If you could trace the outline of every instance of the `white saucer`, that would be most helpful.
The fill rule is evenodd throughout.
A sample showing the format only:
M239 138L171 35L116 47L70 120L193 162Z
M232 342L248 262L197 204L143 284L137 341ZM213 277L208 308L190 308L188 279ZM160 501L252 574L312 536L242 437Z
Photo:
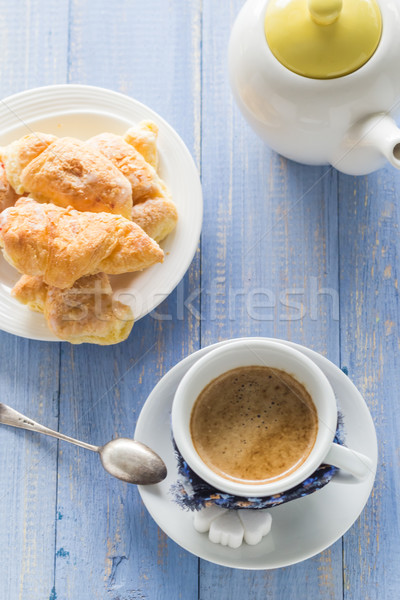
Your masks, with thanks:
M176 228L161 245L165 253L164 263L155 265L140 273L126 274L111 278L116 297L132 307L136 321L147 314L162 302L180 282L192 260L198 244L202 222L202 194L198 171L190 154L181 138L159 115L146 106L127 96L105 89L91 86L70 84L49 86L30 90L11 96L0 101L0 145L5 145L32 131L40 131L62 136L70 136L86 139L98 133L106 131L121 134L131 125L145 119L153 120L159 127L160 174L167 183L178 209L179 221ZM11 297L10 292L20 275L0 255L0 329L27 338L49 341L61 341L49 332L43 316L30 310Z
M165 375L149 396L142 410L136 427L135 438L153 448L166 462L168 473L166 480L154 486L138 486L143 501L153 518L166 534L181 546L199 557L220 565L245 569L269 569L287 566L309 558L330 546L348 530L358 517L366 504L374 482L377 460L377 443L374 425L368 409L361 395L351 381L339 368L322 356L302 346L281 340L306 354L323 370L330 381L337 397L340 410L343 414L346 445L367 455L375 466L367 480L347 482L333 480L322 489L308 496L271 509L272 521L272 531L256 546L243 545L236 550L211 543L207 535L196 532L192 524L194 514L182 510L174 501L170 493L170 486L177 480L177 471L170 430L170 413L173 397L180 380L193 363L204 354L227 342L222 342L198 351L180 362Z

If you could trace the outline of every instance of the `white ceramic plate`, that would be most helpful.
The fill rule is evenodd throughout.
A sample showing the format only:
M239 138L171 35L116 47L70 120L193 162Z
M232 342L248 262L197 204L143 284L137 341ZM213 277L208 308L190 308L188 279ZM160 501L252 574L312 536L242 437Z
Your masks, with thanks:
M356 520L365 506L373 485L377 462L377 443L374 425L368 409L362 397L349 378L335 365L317 353L296 344L284 342L305 353L322 369L330 381L338 400L339 407L343 415L346 438L346 445L365 454L372 460L374 467L369 477L362 482L351 479L348 483L334 479L322 489L308 496L271 509L272 521L272 530L257 546L243 545L236 550L209 542L208 535L196 532L192 526L193 514L182 510L174 501L170 493L170 486L177 480L177 470L170 432L170 414L173 397L180 380L190 367L204 354L226 342L222 342L203 349L184 359L166 374L150 394L142 410L136 427L135 438L153 448L166 462L168 473L166 480L154 486L138 487L144 503L157 524L179 545L196 555L214 563L230 567L246 569L269 569L286 566L302 561L326 549L344 534Z
M178 209L179 221L176 230L161 244L165 253L164 263L155 265L141 273L120 275L112 278L112 284L116 297L131 306L136 320L146 315L164 300L182 279L194 256L200 236L202 221L202 191L198 173L192 157L178 134L157 114L148 107L129 97L106 89L81 85L55 85L26 91L0 101L0 145L5 145L32 131L41 131L62 136L66 135L84 139L106 130L120 135L131 125L143 119L151 119L159 125L160 176L166 181ZM48 331L43 315L34 313L11 297L10 291L20 275L0 256L0 329L27 338L50 341L60 341Z

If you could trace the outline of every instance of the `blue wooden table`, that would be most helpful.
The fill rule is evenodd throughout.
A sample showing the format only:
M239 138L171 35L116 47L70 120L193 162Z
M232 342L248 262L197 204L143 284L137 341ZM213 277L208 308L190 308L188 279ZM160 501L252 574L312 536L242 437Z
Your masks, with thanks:
M277 336L307 345L347 369L369 405L377 429L380 456L377 477L372 496L358 521L340 541L313 559L286 569L260 572L230 570L198 559L169 540L147 514L136 489L111 478L101 470L95 454L23 431L0 427L0 600L184 600L205 599L333 600L395 599L400 597L399 434L400 430L399 273L400 174L391 168L360 179L342 175L327 167L310 168L286 161L265 147L246 125L234 104L227 80L227 46L230 28L243 0L114 0L0 0L0 97L41 85L70 82L92 84L123 92L149 105L171 123L185 140L201 172L206 206L200 248L182 284L155 312L138 322L127 342L111 348L35 342L0 333L0 399L33 418L72 435L100 445L113 436L132 436L141 407L152 388L173 365L198 348L226 338L247 335ZM159 314L172 316L160 321Z

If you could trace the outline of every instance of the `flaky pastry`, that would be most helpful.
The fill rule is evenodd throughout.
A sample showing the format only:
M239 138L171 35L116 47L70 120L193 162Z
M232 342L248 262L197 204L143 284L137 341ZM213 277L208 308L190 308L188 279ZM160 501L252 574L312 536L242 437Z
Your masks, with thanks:
M157 152L156 145L158 129L150 120L128 130L124 137L109 133L99 134L87 142L106 155L121 171L129 180L132 186L133 203L132 220L142 227L147 234L158 242L162 241L175 227L178 219L177 209L165 184L158 175L155 169L144 159L149 157L153 162L157 163Z
M138 225L153 239L157 242L161 242L175 228L178 218L177 210L175 205L169 197L165 196L160 198L150 199L145 202L135 205L132 210L132 220Z
M136 224L121 216L104 213L81 212L70 208L64 209L51 204L40 204L30 197L18 200L15 206L7 209L1 214L0 246L7 261L22 273L41 277L49 285L64 289L72 286L76 280L86 275L101 272L112 274L139 271L163 260L164 253L155 241L151 238Z
M133 325L133 316L129 307L113 300L111 287L107 275L138 271L163 261L164 253L158 245L175 227L178 216L168 188L158 174L157 125L151 121L144 121L128 129L124 137L108 133L98 135L85 142L72 138L58 138L52 134L32 133L0 149L0 246L7 261L23 274L11 293L20 301L33 310L43 313L50 329L60 339L75 343L114 344L126 339Z
M132 206L132 191L130 183L118 169L101 153L96 151L91 145L73 138L64 137L56 140L44 150L24 168L20 176L23 187L32 197L41 202L50 202L65 208L69 206L81 211L102 212L108 212L122 215L130 219Z
M9 183L3 163L0 163L0 213L7 208L14 205L20 196L14 191L13 187Z
M158 131L158 126L152 121L145 120L140 122L136 125L129 128L123 137L126 142L134 147L157 172L158 166L158 151L157 147Z
M113 300L111 287L107 276L103 272L98 274L86 276L76 281L72 288L63 290L47 285L41 278L23 275L12 290L12 295L33 310L44 313L49 329L59 338L74 344L86 343L93 343L103 345L115 344L126 339L131 331L134 321L130 307L118 301Z
M16 193L21 195L28 191L21 180L21 175L26 166L40 154L52 143L57 140L57 137L51 134L47 134L38 132L34 132L23 137L0 149L0 157L4 164L8 181L14 189Z
M162 184L155 170L134 147L129 144L120 136L110 133L103 133L90 138L87 143L90 147L100 152L111 161L128 180L132 188L132 197L133 205L151 198L162 195Z

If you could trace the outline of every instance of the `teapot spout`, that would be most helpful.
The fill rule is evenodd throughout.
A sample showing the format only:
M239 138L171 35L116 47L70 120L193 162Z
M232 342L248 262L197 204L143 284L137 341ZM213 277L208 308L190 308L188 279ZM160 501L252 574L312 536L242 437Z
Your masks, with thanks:
M366 174L385 166L385 160L398 169L400 169L400 129L391 116L386 113L376 113L357 122L348 132L332 164L341 171L355 175Z
M378 114L368 118L363 125L363 130L364 134L362 142L376 148L387 160L393 166L400 169L400 130L393 119L387 114Z

